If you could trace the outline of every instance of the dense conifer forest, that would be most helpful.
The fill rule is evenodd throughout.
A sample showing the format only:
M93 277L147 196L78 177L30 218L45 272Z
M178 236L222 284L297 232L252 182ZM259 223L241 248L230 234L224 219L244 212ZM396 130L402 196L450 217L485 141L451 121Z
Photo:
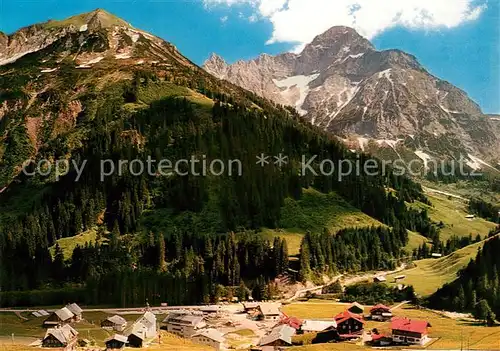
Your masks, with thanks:
M272 294L272 279L288 271L288 257L286 241L267 242L251 232L263 227L276 228L285 198L300 199L303 189L312 187L324 193L335 192L357 208L392 228L347 229L338 233L308 233L301 248L299 279L306 280L311 272L354 271L395 267L408 238L406 229L419 232L435 241L440 239L438 229L429 219L426 212L410 209L404 202L427 201L419 185L388 170L372 175L351 173L338 180L339 169L329 175L300 174L302 157L358 162L362 164L371 157L352 153L331 137L302 122L293 111L270 103L247 92L234 96L219 90L213 81L200 78L196 80L160 77L150 72L138 72L131 82L113 84L99 93L91 92L81 98L84 107L78 117L76 131L51 139L38 150L37 158L56 159L69 155L79 164L86 161L85 169L79 178L75 168L55 183L53 173L31 177L20 174L0 196L0 284L2 305L47 304L79 295L86 303L126 305L142 304L147 297L153 302L192 303L215 301L222 295L231 295L264 297ZM208 159L241 160L242 174L223 174L219 176L163 175L156 169L138 174L129 169L102 177L100 160L134 160L189 159L193 156ZM65 259L60 248L56 245L54 257L48 251L59 239L74 236L97 227L101 241L76 248L69 259ZM18 124L19 135L9 131L5 154L17 155L24 150L11 151L20 144L9 137L24 143L26 131ZM289 162L279 167L271 162L263 168L256 166L256 155L287 155ZM195 101L178 93L189 88L197 91ZM234 233L244 232L251 234L236 239ZM12 115L8 123L16 123ZM4 157L2 163L11 162Z

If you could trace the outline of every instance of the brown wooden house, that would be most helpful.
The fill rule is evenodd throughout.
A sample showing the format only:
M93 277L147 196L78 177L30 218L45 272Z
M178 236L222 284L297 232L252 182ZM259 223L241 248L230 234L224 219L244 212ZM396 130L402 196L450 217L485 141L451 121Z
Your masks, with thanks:
M57 326L61 326L72 322L75 321L75 316L68 308L64 307L52 313L43 323L44 327Z
M364 311L364 307L360 304L356 302L354 302L347 310L352 313L355 314L362 314Z
M337 330L341 338L356 338L362 335L364 327L364 323L363 318L359 315L352 313L348 311L344 311L336 316L334 318L337 324Z
M113 349L120 349L124 348L128 340L126 336L118 334L115 334L115 335L105 340L106 349L110 350Z
M61 327L49 328L46 333L42 341L42 346L49 348L59 348L65 350L74 350L77 346L78 336L78 332L69 325L67 324Z
M381 321L386 321L390 320L393 316L392 312L391 312L390 308L382 304L377 304L377 305L370 309L370 316L372 320Z

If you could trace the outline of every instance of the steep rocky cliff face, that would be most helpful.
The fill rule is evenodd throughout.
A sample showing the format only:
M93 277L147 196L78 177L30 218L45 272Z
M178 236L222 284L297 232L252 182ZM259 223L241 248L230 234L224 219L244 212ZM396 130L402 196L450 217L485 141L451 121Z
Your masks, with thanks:
M489 164L496 166L500 159L500 139L493 121L482 113L478 105L471 100L464 91L430 74L420 64L414 56L398 50L377 51L370 42L361 36L353 29L345 27L334 27L317 37L299 54L288 53L275 56L263 55L247 62L239 61L231 65L226 64L223 59L214 54L203 64L206 70L218 77L239 85L278 103L294 106L303 117L318 127L330 131L346 141L351 147L364 150L369 143L383 149L388 148L394 151L392 158L402 154L397 148L407 155L420 158L424 162L430 158L451 158L458 159L461 155L470 159L479 157Z

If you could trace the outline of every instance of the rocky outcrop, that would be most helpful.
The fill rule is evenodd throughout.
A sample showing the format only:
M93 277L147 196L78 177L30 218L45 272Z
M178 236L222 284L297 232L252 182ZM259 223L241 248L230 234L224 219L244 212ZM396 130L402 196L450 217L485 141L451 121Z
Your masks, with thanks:
M251 61L239 61L231 65L226 64L222 58L212 55L203 66L207 71L220 78L241 86L278 103L294 106L301 115L313 124L333 133L344 139L356 137L372 139L380 142L388 139L390 145L407 140L419 140L409 144L413 151L424 150L437 155L456 158L460 154L473 154L494 162L500 158L500 139L491 120L484 115L478 105L471 100L465 92L427 72L414 56L398 50L377 51L372 44L349 27L334 27L317 37L298 54L287 53L275 56L263 55ZM446 143L434 141L446 137Z

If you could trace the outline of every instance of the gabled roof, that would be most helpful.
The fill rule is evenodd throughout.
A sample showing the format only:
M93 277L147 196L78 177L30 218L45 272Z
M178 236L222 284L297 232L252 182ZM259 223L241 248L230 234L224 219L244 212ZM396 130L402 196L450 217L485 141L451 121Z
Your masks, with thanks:
M191 337L202 336L221 343L225 341L225 339L222 333L215 329L211 328L212 329L203 329L201 330L197 333Z
M63 325L65 326L54 328L50 328L47 330L45 335L44 340L50 335L51 335L63 344L67 344L75 338L77 337L78 333L78 332L69 325Z
M156 317L152 312L146 311L137 321L138 323L142 323L144 325L149 328L150 327L155 325L156 323Z
M75 315L81 315L83 311L76 303L71 303L73 304L69 304L65 307L68 309Z
M323 321L305 320L300 328L304 331L314 332L318 332L323 331L331 327L337 327L337 325L336 321Z
M260 305L256 302L246 302L244 303L243 304L244 308L247 309L252 309L260 307L258 306Z
M386 277L381 275L382 276L375 276L374 278L376 281L383 282L387 281Z
M361 316L358 315L350 312L346 310L346 311L343 312L335 316L334 319L336 321L337 325L342 323L350 319L354 319L364 324L364 322Z
M375 311L381 309L381 310L385 310L390 311L390 308L382 304L378 304L376 305L370 309L370 312Z
M298 329L302 326L303 322L303 321L295 317L289 317L285 315L284 316L281 321L281 324L285 324L297 330Z
M357 302L353 302L355 303L352 303L350 307L347 309L350 310L352 308L358 308L362 310L364 310L364 306L363 306Z
M405 318L399 317L394 317L391 322L391 328L393 331L396 330L424 334L427 332L427 328L431 326L429 322L421 320L413 320Z
M133 335L137 337L142 340L145 340L146 336L145 335L147 328L146 326L139 322L137 322L133 325L131 333L128 336Z
M265 315L280 315L279 305L274 303L261 303L259 306L259 308L262 314Z
M263 346L278 340L281 340L288 344L292 344L292 340L291 338L295 333L295 329L290 327L286 325L281 325L277 327L276 327L267 335L261 338L261 339L258 345Z
M116 325L122 325L127 323L125 319L122 317L118 315L113 315L115 316L108 317L106 320L111 322Z
M112 340L116 340L121 342L126 343L128 339L127 338L126 336L118 334L115 334L111 337L107 338L104 342L106 343Z
M63 321L67 321L69 319L73 318L75 315L66 307L64 307L54 312L58 317L60 319Z

